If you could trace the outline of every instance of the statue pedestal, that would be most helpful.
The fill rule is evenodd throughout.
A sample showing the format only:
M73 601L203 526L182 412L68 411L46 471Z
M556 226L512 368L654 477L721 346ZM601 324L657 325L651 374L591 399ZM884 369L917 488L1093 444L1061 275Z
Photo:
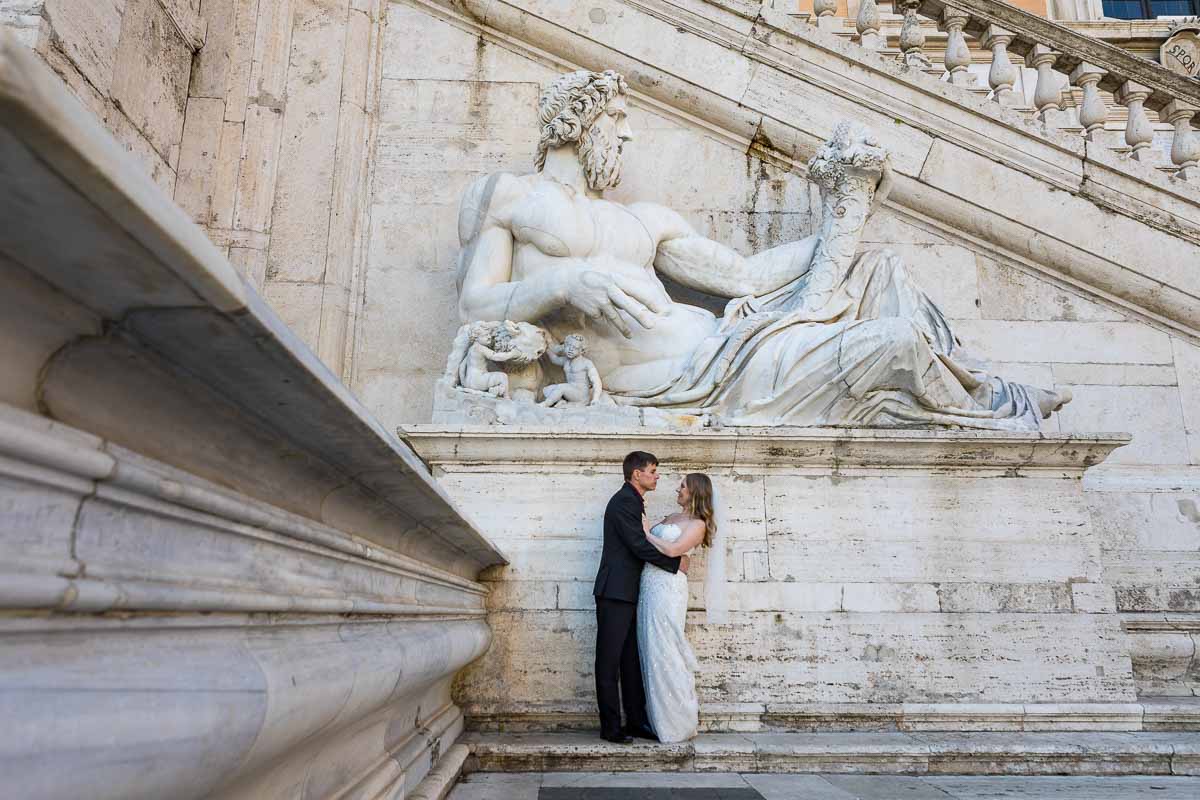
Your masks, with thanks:
M931 730L1129 730L1141 726L1128 650L1117 616L1113 590L1104 583L1099 546L1081 491L1081 476L1129 437L914 430L731 429L670 432L557 433L531 428L410 426L400 433L430 465L452 498L511 559L510 565L487 570L492 650L459 678L456 696L476 728L509 730L594 727L594 604L591 591L601 545L601 518L609 496L621 485L620 462L631 449L658 455L664 479L647 503L652 519L671 512L675 483L686 470L709 472L726 507L730 621L708 625L703 612L704 556L693 564L689 635L698 656L702 727L708 730L926 729Z

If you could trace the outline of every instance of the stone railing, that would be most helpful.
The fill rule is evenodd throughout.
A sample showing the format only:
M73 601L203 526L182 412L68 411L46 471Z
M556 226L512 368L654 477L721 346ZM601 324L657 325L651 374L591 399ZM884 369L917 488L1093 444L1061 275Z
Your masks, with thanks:
M1126 109L1124 141L1133 160L1151 161L1154 127L1147 112L1156 112L1159 119L1175 128L1170 150L1173 176L1181 180L1200 181L1200 140L1192 129L1200 126L1200 83L1172 73L1154 62L998 0L894 0L893 8L904 17L899 40L899 60L911 67L940 73L951 83L966 87L974 80L967 70L972 61L967 39L971 37L992 53L988 79L990 99L1004 106L1024 105L1024 98L1013 89L1019 74L1011 56L1023 57L1026 66L1037 71L1032 113L1050 129L1081 130L1087 140L1100 143L1108 111L1100 91L1111 92L1115 102ZM880 50L885 47L879 3L874 0L862 0L854 24L857 42L867 49ZM922 18L933 20L945 35L944 69L935 69L925 51L926 35L922 28ZM818 27L832 31L837 4L831 0L815 0L814 11ZM1082 92L1077 117L1066 113L1071 86Z

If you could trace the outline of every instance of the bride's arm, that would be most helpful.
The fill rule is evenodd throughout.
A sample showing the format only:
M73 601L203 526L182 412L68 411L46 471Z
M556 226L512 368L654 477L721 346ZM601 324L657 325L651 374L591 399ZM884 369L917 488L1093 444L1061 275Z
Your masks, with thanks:
M682 556L688 553L703 540L705 529L704 521L694 520L689 523L687 527L678 539L672 542L663 541L651 534L647 537L651 544L663 554L672 557Z

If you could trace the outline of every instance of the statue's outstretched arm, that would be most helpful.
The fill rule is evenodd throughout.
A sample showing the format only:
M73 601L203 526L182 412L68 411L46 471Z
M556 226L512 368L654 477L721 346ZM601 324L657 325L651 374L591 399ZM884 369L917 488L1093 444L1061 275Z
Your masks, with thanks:
M728 298L768 294L808 271L819 237L814 235L798 241L784 244L746 258L730 247L697 234L679 214L664 207L639 204L636 211L647 223L647 227L657 234L658 245L654 265L657 270L680 284L720 297Z

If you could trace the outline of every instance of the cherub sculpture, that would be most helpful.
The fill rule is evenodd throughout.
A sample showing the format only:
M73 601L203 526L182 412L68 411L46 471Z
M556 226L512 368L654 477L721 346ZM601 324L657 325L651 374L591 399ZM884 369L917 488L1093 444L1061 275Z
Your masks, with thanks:
M465 324L459 328L446 365L443 382L450 387L459 387L505 399L532 400L541 381L541 369L538 362L546 350L548 342L545 332L536 326L528 323L507 321L478 321ZM494 369L491 365L502 365L502 369Z
M592 405L599 402L603 390L599 373L593 362L585 356L586 350L586 339L580 334L571 334L566 336L562 344L551 347L546 354L550 361L564 370L566 383L547 385L543 390L544 400L539 404L548 408L564 401L569 404L578 405Z
M508 375L501 371L490 371L488 361L499 363L510 360L517 355L515 350L497 352L492 347L495 341L495 330L491 330L486 323L475 323L468 326L467 334L469 345L459 367L459 382L463 387L487 393L497 397L509 398L509 384Z

